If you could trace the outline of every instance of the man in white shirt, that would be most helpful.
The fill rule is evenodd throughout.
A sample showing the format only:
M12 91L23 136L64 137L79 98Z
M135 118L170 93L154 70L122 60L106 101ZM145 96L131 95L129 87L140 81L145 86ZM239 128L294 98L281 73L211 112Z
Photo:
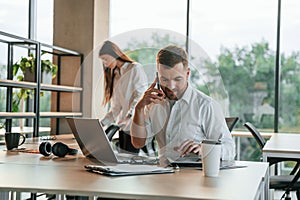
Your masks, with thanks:
M131 127L132 144L137 148L143 147L152 137L156 137L159 147L160 156L172 161L177 159L195 154L200 156L200 144L203 139L208 139L221 140L222 144L222 152L220 156L223 160L233 160L235 155L235 145L226 124L222 110L216 101L191 86L188 82L190 72L187 54L182 48L175 46L169 46L160 50L157 55L157 62L158 80L160 81L161 89L155 88L156 82L153 83L145 92L142 97L136 105L133 120Z

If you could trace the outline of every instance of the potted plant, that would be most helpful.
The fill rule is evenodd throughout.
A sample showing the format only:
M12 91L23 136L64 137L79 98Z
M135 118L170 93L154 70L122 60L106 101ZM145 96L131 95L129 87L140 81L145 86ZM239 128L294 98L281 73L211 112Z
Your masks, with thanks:
M27 57L21 57L21 60L17 62L13 65L13 76L15 76L17 75L19 69L22 71L23 75L21 75L17 76L17 79L20 81L29 80L25 78L27 77L25 76L32 77L34 77L35 69L35 60L36 60L32 53L29 53L31 54ZM56 77L57 71L57 65L52 63L49 59L41 59L41 72L52 73L52 79ZM43 52L42 53L41 57L42 56L47 53ZM31 81L35 79L33 78L33 79Z
M36 60L33 54L31 52L28 57L21 57L21 59L13 65L13 75L15 78L16 76L18 81L35 81L35 64ZM19 110L19 105L23 99L32 98L32 90L31 90L23 88L18 91L19 92L14 92L13 95L13 106L12 111L14 112L18 112ZM41 72L50 73L52 73L52 79L56 77L57 71L58 68L56 64L54 64L48 59L41 59ZM42 51L41 57L45 54L47 53L43 52ZM22 73L18 75L18 74L19 69ZM43 95L43 93L40 94Z

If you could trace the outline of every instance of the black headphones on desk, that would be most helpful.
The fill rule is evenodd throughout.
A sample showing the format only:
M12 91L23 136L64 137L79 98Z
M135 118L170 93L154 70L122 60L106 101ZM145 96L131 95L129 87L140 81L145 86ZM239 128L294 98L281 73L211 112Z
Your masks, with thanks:
M65 144L61 142L59 142L55 143L52 147L50 142L42 142L39 146L39 151L42 155L46 156L50 156L51 154L52 153L57 156L60 157L64 157L68 154L69 155L74 155L78 153L78 150L76 149L70 148Z

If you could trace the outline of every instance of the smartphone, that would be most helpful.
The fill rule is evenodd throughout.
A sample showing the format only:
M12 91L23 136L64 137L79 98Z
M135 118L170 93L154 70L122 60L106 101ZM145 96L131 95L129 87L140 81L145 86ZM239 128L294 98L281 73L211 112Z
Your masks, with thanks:
M156 72L156 88L160 90L161 89L159 80L158 76L158 72Z
M156 89L162 90L161 89L160 84L158 76L158 72L156 72ZM162 94L158 94L158 96L162 96Z

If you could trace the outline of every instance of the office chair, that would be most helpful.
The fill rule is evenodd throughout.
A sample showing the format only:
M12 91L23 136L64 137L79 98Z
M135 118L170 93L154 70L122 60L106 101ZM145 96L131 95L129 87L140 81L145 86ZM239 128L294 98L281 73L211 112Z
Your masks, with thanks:
M112 142L112 139L114 135L120 128L119 126L113 124L109 126L105 131L107 136L110 142L111 140Z
M111 124L105 131L107 136L110 142L111 140L117 147L121 148L127 152L131 152L131 149L128 144L130 143L130 141L120 141L120 138L113 138L116 132L120 130L120 127L114 124ZM153 139L148 147L144 146L145 147L141 148L148 156L151 156L151 153L150 153L148 148L152 148L153 153L154 152L156 151L155 144L155 140ZM124 143L122 144L120 144L120 142ZM132 152L135 153L137 152ZM132 146L131 144L130 146Z
M268 160L270 166L277 163L285 161L292 161L296 162L296 164L293 169L290 173L290 175L278 175L270 176L269 187L271 189L279 190L283 190L285 191L281 198L282 200L285 196L285 200L290 200L290 191L296 191L296 195L298 200L300 200L300 179L299 181L300 173L300 160L298 159L286 158L273 158ZM266 142L266 141L262 136L258 130L249 122L246 122L244 125L251 133L257 142L261 150L262 150Z
M239 119L238 117L225 117L225 120L229 130L231 132L235 126Z

